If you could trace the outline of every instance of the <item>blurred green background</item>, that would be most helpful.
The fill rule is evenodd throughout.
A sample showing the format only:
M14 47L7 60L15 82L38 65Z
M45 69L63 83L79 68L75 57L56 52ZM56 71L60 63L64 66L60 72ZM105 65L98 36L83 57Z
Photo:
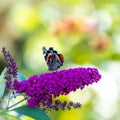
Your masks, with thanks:
M64 66L60 68L65 69L72 67L85 66L97 67L102 75L101 81L97 84L87 87L83 91L78 90L73 93L71 93L67 96L61 96L60 99L65 100L71 100L75 102L81 102L83 108L69 111L54 111L48 112L48 114L52 120L120 120L120 114L119 116L120 106L120 61L120 1L118 0L53 0L0 0L0 51L4 47L10 51L16 62L20 72L24 74L28 77L34 74L41 74L47 72L47 68L42 52L42 47L46 46L47 48L52 47L64 55L65 61ZM1 52L0 54L0 73L4 67L4 60ZM23 118L23 120L31 120L28 118Z

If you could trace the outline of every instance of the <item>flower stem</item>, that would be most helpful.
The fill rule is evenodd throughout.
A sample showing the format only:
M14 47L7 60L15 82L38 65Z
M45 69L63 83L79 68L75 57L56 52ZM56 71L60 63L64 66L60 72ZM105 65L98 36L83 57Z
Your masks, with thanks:
M9 104L11 99L10 98L12 91L11 89L8 94L8 99L7 108L8 110Z
M25 97L25 98L14 104L7 108L8 110L17 105L25 100L27 100L27 97Z

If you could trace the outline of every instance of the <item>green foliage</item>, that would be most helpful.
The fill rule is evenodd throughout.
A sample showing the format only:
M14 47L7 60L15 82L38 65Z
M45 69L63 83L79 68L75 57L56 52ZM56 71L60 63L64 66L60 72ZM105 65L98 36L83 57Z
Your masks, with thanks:
M2 96L3 96L6 85L5 74L7 70L6 67L1 74L0 77L0 98L2 98Z
M16 117L5 112L0 112L0 116L3 118L5 119L3 120L20 120L20 118Z
M28 116L34 118L36 120L50 120L50 118L41 110L37 108L34 108L26 106L22 106L14 109L12 110L18 113L18 114Z
M73 5L79 3L79 0L57 0L58 3L62 5L62 4L65 5Z

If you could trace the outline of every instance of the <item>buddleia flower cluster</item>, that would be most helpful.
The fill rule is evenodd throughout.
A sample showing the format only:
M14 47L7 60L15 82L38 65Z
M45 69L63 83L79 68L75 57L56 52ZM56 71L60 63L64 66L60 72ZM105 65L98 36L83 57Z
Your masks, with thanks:
M34 108L40 108L44 110L59 110L59 109L63 110L67 109L69 110L72 108L76 109L81 107L81 104L79 103L75 103L71 101L67 102L66 101L54 100L61 95L68 95L70 92L75 91L78 89L81 89L81 91L84 87L89 85L95 82L97 83L101 78L101 76L99 73L97 68L86 68L80 67L76 68L72 68L64 70L57 71L49 73L45 73L40 75L33 75L31 76L27 79L20 81L18 80L17 75L17 68L16 64L8 51L4 48L3 47L2 52L5 58L6 63L5 64L5 68L6 66L7 70L5 78L7 81L6 87L13 90L13 94L24 94L25 96L25 100L27 100L27 105Z
M84 87L89 85L100 80L101 76L96 68L84 68L80 67L78 68L73 68L65 70L58 71L50 73L46 73L39 75L41 76L35 75L34 75L28 78L28 79L21 82L15 80L14 84L14 88L16 91L16 93L25 93L28 98L27 105L32 107L37 108L41 107L41 103L44 106L51 106L53 99L61 95L68 95L70 92L75 91L78 89L81 89L81 91Z
M18 69L14 60L8 50L7 52L5 48L2 48L2 52L5 59L5 66L7 69L7 70L5 77L6 81L7 79L6 86L9 90L10 89L12 88L12 85L14 81L17 77L17 69Z

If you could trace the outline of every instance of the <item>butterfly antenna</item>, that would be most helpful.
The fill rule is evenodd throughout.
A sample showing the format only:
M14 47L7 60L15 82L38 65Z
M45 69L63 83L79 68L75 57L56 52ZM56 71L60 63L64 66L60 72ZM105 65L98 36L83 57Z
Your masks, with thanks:
M46 53L47 51L46 47L42 47L43 53Z

